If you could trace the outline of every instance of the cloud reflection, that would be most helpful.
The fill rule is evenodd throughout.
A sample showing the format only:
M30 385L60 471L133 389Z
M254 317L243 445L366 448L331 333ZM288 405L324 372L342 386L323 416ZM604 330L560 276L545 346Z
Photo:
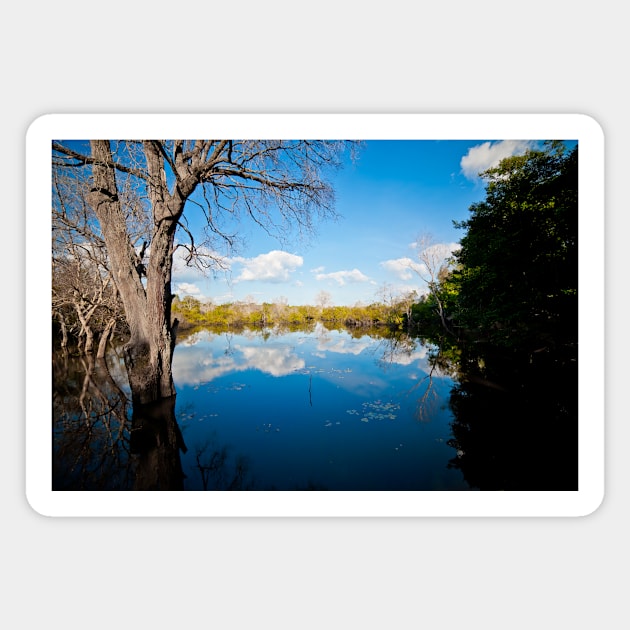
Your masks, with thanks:
M196 345L179 346L174 355L174 377L177 385L196 385L209 382L226 375L253 369L278 377L287 375L305 367L305 361L297 355L291 345L279 344L260 346L245 346L237 345L231 350L222 352L208 343L199 341Z
M269 347L258 347L254 346L244 347L237 346L245 360L247 366L243 369L256 369L274 376L283 376L305 367L305 360L296 355L291 346L283 345Z
M379 363L415 368L424 374L429 371L427 347L419 347L406 350L372 338L367 335L357 339L335 331L321 331L309 340L303 336L290 337L289 341L263 341L256 337L249 339L241 335L225 337L202 332L191 336L177 346L173 361L175 386L194 386L210 382L228 375L254 370L276 377L281 377L306 370L305 357L324 359L330 354L357 356L372 348L369 355ZM330 372L330 377L356 387L358 376L349 374L353 371L349 369L341 376L337 375L339 371L327 366L318 372Z
M346 338L342 337L332 338L328 336L323 336L318 338L317 350L320 352L332 352L342 354L347 354L358 355L367 348L374 344L374 341L368 337L363 337L359 340Z

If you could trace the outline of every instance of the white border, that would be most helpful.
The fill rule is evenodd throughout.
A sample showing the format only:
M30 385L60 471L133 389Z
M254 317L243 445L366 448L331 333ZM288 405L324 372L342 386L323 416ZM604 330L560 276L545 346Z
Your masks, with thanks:
M39 117L29 126L26 136L26 239L29 253L26 264L26 497L33 510L45 516L288 516L300 517L531 516L585 516L595 511L604 499L604 134L598 122L583 114L172 114L52 114ZM52 139L208 137L355 139L570 139L579 141L579 326L579 490L574 492L444 492L440 491L396 492L63 492L51 490L52 449L51 422L52 378L50 358L50 269L51 145Z

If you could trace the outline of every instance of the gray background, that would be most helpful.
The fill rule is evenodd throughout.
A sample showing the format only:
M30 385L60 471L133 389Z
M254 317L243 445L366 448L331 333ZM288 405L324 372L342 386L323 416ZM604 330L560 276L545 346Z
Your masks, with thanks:
M469 3L337 2L298 2L173 4L157 2L140 6L118 1L101 4L74 2L17 4L5 20L2 39L2 180L4 184L2 262L7 283L2 315L9 354L5 356L5 390L10 396L3 418L1 571L3 584L0 624L6 628L56 626L68 628L152 627L281 628L452 628L479 623L479 628L618 628L627 624L628 502L628 419L620 400L626 384L625 296L628 284L622 252L627 251L628 217L625 189L629 159L627 75L628 47L623 4L606 0L593 4L533 0L527 4L486 1ZM171 519L55 519L38 516L27 505L24 492L24 257L29 253L24 221L24 140L27 126L42 113L322 112L423 113L582 113L594 116L606 133L606 499L594 515L570 519Z

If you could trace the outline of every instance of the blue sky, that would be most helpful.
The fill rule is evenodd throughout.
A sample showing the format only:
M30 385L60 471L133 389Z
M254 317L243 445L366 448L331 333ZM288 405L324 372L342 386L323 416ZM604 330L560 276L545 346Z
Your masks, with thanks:
M355 162L346 161L344 168L330 178L336 192L336 210L340 216L338 220L319 223L315 235L306 242L296 241L294 245L281 244L253 226L242 226L246 245L225 261L230 270L207 277L184 266L176 256L172 289L181 297L189 295L217 303L249 299L255 302L285 300L290 304L315 304L320 291L328 292L333 305L350 305L378 300L380 290L386 285L390 293L399 294L415 289L422 294L427 286L414 269L420 272L417 243L418 235L430 235L435 244L443 244L446 251L456 245L463 235L463 230L454 228L453 222L468 219L470 205L485 198L484 184L476 175L506 156L522 153L533 145L533 141L445 140L371 140L365 142Z

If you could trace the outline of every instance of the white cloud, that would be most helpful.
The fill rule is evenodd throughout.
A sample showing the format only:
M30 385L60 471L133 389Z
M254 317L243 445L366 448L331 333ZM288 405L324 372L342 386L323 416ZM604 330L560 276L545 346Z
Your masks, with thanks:
M471 148L466 155L462 158L460 163L461 169L466 178L474 181L478 179L479 173L496 166L503 159L515 155L522 154L528 149L534 146L534 141L512 140L504 140L497 142L486 142Z
M200 259L200 266L213 270L218 269L229 269L230 265L230 260L217 252L204 247L200 247L196 249ZM203 275L203 273L199 268L187 265L186 259L189 254L188 250L181 246L176 248L173 254L173 276L185 276L193 274L197 276ZM150 247L148 252L150 255Z
M323 274L325 273L320 273L316 274L316 280L324 280L328 279L335 280L341 287L347 283L367 282L370 281L369 277L364 274L356 268L352 270L344 270Z
M435 243L419 251L422 244L416 241L408 246L412 249L418 251L418 254L425 262L407 257L392 259L380 262L380 266L404 281L417 280L424 284L429 276L429 271L426 265L427 263L435 270L439 269L444 262L453 255L453 253L462 247L457 243ZM411 285L397 285L397 291L404 293L413 290L418 290L421 294L425 291Z
M200 253L206 257L202 263L210 265L209 269L204 271L194 266L190 266L186 265L186 257L188 253L183 247L177 247L174 252L173 257L172 280L175 293L185 294L200 297L208 291L208 283L210 276L209 271L215 273L220 268L228 270L231 261L217 253L205 248L200 248ZM211 263L216 260L216 264Z
M175 293L178 294L189 295L193 296L201 294L201 290L194 284L186 282L179 282L181 283L176 283L175 288Z
M386 270L393 273L402 280L409 280L420 275L422 276L426 271L426 269L423 264L418 263L407 257L387 260L381 262L380 265Z
M234 282L251 281L260 281L276 283L284 282L290 280L290 274L303 265L303 258L299 256L282 251L274 250L268 253L257 256L253 258L246 258L236 257L231 260L240 263L243 267L242 271Z

